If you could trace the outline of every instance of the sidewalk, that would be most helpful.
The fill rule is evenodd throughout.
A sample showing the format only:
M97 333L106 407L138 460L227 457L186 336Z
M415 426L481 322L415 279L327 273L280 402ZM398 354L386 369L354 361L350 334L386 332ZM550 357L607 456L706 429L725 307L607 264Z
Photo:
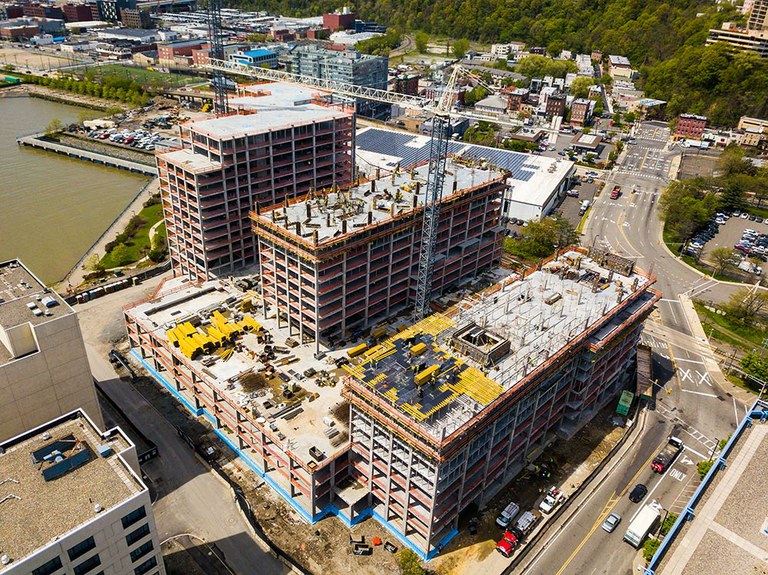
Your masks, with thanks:
M131 218L142 209L143 204L150 196L159 192L159 178L154 178L143 187L132 201L120 214L63 279L56 286L61 293L66 293L69 289L73 290L83 283L85 276L90 272L83 268L85 262L94 252L101 257L105 254L105 246L123 231Z
M678 296L681 303L681 307L695 339L701 343L702 357L704 364L712 379L720 388L727 392L740 401L746 404L751 405L756 398L755 395L733 384L726 378L714 356L712 348L690 297L684 293Z

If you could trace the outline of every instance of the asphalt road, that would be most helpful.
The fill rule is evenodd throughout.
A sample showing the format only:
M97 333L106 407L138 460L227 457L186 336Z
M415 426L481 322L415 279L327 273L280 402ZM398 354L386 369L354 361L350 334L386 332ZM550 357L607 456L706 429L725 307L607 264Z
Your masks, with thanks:
M594 202L583 240L584 245L600 245L637 261L638 265L658 276L656 286L664 295L652 320L647 321L643 341L653 350L653 370L657 382L655 409L650 411L643 436L629 456L619 461L615 471L594 489L586 503L565 523L565 528L556 532L555 539L538 543L548 547L524 573L537 574L628 575L635 572L641 561L640 552L621 540L629 524L641 506L630 502L626 496L636 483L644 483L649 491L643 504L656 500L667 511L679 513L700 482L695 463L709 458L716 449L718 440L727 438L746 413L746 406L717 385L704 364L712 352L705 343L694 337L678 296L687 293L715 301L725 301L737 287L720 285L692 270L668 252L661 242L661 224L657 215L658 197L666 184L671 161L675 153L667 144L669 129L663 124L646 123L635 131L637 145L628 145L619 165L607 176L604 191ZM662 476L650 471L651 458L661 449L670 433L679 436L685 444L685 451ZM621 524L610 535L599 527L612 510L622 515ZM623 195L612 201L609 194L615 184L622 185Z
M229 488L199 461L187 445L180 439L172 425L129 383L120 379L107 359L110 343L122 337L122 306L142 298L151 292L151 285L140 285L76 306L93 375L101 387L123 410L132 423L157 445L160 456L144 465L143 470L150 478L159 492L153 507L161 541L182 533L190 533L219 548L235 573L243 575L276 575L288 572L283 565L268 553L266 545L253 537L246 522L239 513Z

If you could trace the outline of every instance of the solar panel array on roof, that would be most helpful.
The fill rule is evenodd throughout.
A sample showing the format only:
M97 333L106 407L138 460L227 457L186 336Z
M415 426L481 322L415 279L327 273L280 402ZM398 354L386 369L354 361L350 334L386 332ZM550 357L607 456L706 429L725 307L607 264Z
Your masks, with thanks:
M428 160L430 152L430 140L422 136L375 128L368 128L356 135L356 146L363 151L382 154L400 158L400 165L404 168ZM448 141L448 153L452 155L460 155L466 158L478 159L483 158L496 166L510 172L511 178L528 182L541 167L533 164L525 164L531 157L522 153L453 141Z

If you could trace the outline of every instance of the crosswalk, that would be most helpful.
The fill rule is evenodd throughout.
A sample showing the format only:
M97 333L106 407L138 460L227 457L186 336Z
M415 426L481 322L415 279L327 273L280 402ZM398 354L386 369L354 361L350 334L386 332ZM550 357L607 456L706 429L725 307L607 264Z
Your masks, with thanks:
M664 180L667 178L661 175L653 174L646 173L639 170L635 170L622 168L617 168L616 172L630 175L641 178L655 180Z
M717 445L716 441L710 438L703 433L690 426L686 423L674 412L661 404L657 404L657 410L663 413L675 423L679 424L682 432L705 447L708 453L716 449Z

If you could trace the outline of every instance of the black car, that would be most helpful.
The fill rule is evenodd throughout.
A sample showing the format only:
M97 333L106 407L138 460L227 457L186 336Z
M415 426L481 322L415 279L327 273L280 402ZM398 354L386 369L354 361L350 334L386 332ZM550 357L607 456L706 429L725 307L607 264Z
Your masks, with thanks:
M638 503L643 500L648 491L647 487L643 484L637 484L634 488L629 495L629 499L634 503Z

